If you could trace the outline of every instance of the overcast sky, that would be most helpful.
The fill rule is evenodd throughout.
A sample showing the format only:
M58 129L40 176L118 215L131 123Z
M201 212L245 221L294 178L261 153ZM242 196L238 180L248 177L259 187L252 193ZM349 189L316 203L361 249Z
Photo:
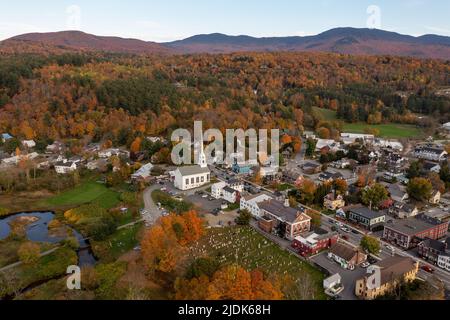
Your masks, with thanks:
M450 1L446 0L268 0L121 0L3 0L0 9L0 41L15 35L32 32L46 32L68 30L78 30L98 35L110 35L162 42L185 38L193 35L218 32L232 35L273 36L312 35L337 27L378 28L416 36L430 33L450 36Z

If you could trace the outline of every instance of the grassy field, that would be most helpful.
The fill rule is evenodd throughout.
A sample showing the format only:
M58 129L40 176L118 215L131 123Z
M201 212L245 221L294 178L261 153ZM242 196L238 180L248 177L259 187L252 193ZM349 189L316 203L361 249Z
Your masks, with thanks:
M137 224L135 226L116 231L116 232L105 240L99 242L95 241L91 241L92 249L96 257L103 263L108 263L116 261L120 256L131 250L139 244L140 240L141 233L143 230L143 224Z
M358 122L360 123L344 123L343 131L349 133L366 133L366 129L378 129L380 132L380 136L384 138L400 139L401 138L415 138L419 137L423 134L422 130L412 125L390 123L392 124L370 125L366 123ZM336 112L331 110L314 107L313 111L320 114L324 120L331 121L339 120Z
M313 107L313 112L319 114L323 119L324 120L329 121L333 121L338 120L336 111L315 107Z
M76 206L88 203L96 202L102 207L108 209L113 207L119 204L119 194L116 192L107 188L105 185L95 182L90 181L84 183L79 186L55 196L45 200L45 204L46 204L52 207L71 206Z
M355 133L365 133L365 130L370 128L373 129L378 129L380 132L380 136L386 138L416 138L422 135L422 131L418 128L412 125L398 124L388 124L374 125L370 125L363 123L357 123L353 124L344 124L344 132Z
M313 282L314 288L314 293L309 296L310 299L326 299L322 287L324 276L321 272L292 254L282 249L277 245L265 238L250 227L229 227L231 228L210 229L205 237L201 240L191 249L192 257L195 258L205 256L216 257L222 264L233 263L237 263L249 270L260 269L269 275L277 275L281 276L290 275L295 279L299 279L303 276L308 275Z

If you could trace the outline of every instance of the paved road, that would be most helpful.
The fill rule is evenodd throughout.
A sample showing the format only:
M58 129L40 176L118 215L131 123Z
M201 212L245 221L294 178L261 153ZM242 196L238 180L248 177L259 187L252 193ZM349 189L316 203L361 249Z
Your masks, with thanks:
M142 212L142 216L145 222L146 226L150 226L156 222L162 215L162 213L154 202L151 195L154 191L162 189L160 185L153 185L148 188L144 190L143 194L144 204L144 209Z

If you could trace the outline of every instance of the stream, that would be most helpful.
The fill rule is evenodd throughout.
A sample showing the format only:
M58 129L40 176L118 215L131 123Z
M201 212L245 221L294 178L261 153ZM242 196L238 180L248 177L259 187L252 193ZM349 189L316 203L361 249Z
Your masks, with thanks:
M26 238L30 241L35 242L56 244L66 239L66 236L52 236L49 231L48 226L51 221L55 218L55 214L52 212L32 212L28 213L19 213L8 216L6 218L0 219L0 240L4 240L10 235L11 231L10 223L16 219L22 217L36 217L38 220L26 226ZM65 227L74 234L73 235L78 241L80 249L77 251L78 257L78 264L80 267L94 265L96 264L96 259L91 251L89 241L84 240L83 236L76 230L68 226Z

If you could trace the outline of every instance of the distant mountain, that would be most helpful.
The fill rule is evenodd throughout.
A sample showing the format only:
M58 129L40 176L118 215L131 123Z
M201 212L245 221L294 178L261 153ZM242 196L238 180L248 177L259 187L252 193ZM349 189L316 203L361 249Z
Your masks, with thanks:
M10 52L12 47L16 51L25 50L27 46L33 50L54 48L59 50L108 51L126 53L171 53L175 54L214 53L248 52L252 51L261 52L286 51L328 52L357 55L386 55L407 56L423 58L450 59L450 37L434 35L427 35L416 37L375 29L336 28L314 36L297 37L299 36L257 38L245 35L237 36L230 36L218 33L198 35L182 40L166 43L147 42L135 39L126 39L115 37L96 36L77 31L69 31L50 33L35 33L18 36L7 40L0 43L0 52Z
M116 37L97 36L78 31L62 31L64 32L44 33L33 33L17 36L7 40L6 41L17 45L17 43L27 43L34 44L39 43L59 48L70 48L79 50L96 51L102 51L128 53L168 53L170 50L166 47L156 43L133 39L127 39Z
M257 38L246 36L229 36L222 34L198 35L182 40L169 43L165 45L181 53L223 53L249 51L315 51L362 55L390 55L409 56L421 58L429 58L450 59L450 37L431 35L416 37L381 30L373 29L337 28L325 32L315 36L297 37L283 37Z

